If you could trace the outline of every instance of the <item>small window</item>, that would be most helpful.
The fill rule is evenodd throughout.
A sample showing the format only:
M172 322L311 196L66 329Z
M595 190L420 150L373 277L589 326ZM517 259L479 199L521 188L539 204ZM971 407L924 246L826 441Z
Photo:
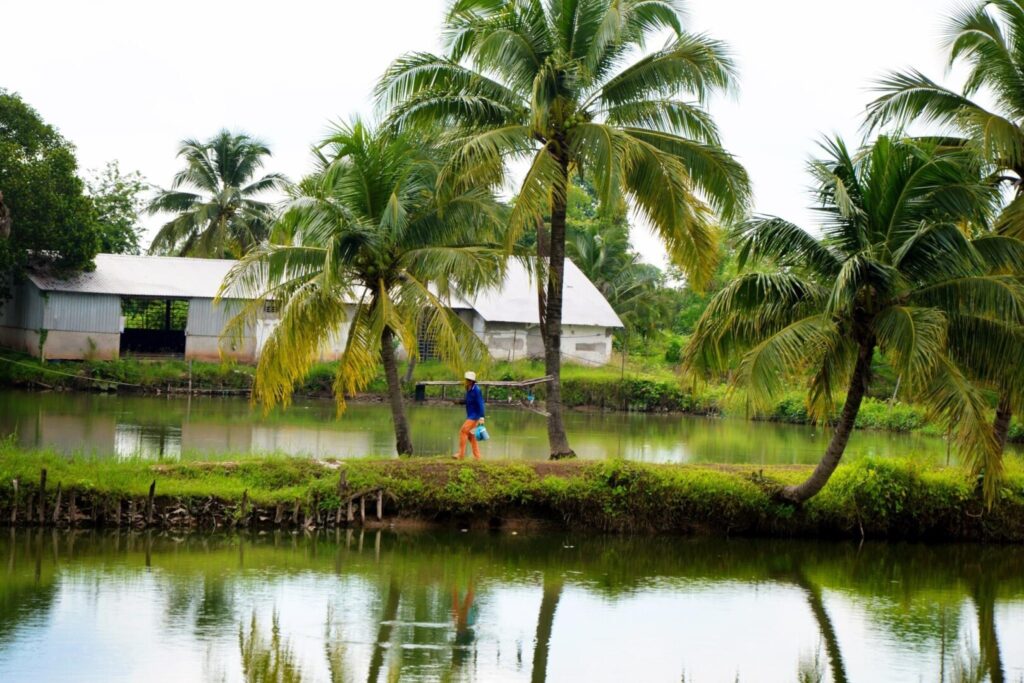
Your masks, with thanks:
M263 309L266 314L276 315L280 313L281 306L281 302L277 300L266 300L263 305Z
M585 352L597 352L605 350L605 344L601 343L578 343L574 346L576 351Z

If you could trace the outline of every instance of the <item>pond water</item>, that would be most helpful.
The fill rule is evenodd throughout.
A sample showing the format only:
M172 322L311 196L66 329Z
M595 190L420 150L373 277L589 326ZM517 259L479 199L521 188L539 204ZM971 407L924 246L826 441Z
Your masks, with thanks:
M1024 681L1024 548L1007 546L856 544L790 541L596 537L568 535L342 531L309 535L212 536L4 530L0 537L0 681L252 681L275 662L296 681L729 681Z
M11 434L21 446L51 448L62 452L149 458L265 452L341 457L394 455L394 435L389 409L382 403L352 403L343 417L336 419L334 403L327 400L297 401L290 409L265 416L242 398L192 398L0 391L0 438ZM590 459L617 457L649 462L786 463L814 463L820 458L830 434L820 428L731 419L655 414L568 411L565 419L571 443L580 457ZM546 418L522 408L489 405L488 426L492 439L481 446L486 458L543 459L547 457ZM865 455L915 457L941 462L957 459L955 451L948 453L945 440L933 437L861 430L852 436L845 459L854 459ZM414 441L418 454L453 454L464 413L459 405L411 405L408 410ZM1019 455L1019 446L1008 449Z

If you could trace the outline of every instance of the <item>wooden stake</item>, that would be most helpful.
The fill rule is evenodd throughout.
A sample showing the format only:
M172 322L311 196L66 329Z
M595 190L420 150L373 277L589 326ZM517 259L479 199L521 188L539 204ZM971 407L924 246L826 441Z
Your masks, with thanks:
M294 525L298 523L299 516L301 508L301 504L297 499L294 505L292 514L291 519L291 523Z
M13 503L11 511L10 522L11 526L15 525L17 521L17 513L19 493L19 482L16 478L12 480L13 490Z
M46 520L45 511L45 493L47 474L46 468L42 468L40 477L38 511L38 520L40 525L44 525Z
M350 523L354 522L354 508L352 499L350 498L347 502L346 522Z
M69 526L73 528L76 522L77 515L76 500L76 492L72 489L69 494L68 517Z
M276 512L274 522L275 526L279 526L283 519L283 503L278 503L276 508Z
M366 514L365 495L360 497L360 523L365 525Z
M55 526L59 520L60 509L62 500L62 486L60 482L58 484L55 507L52 514L52 522Z
M383 493L382 489L377 491L376 512L377 521L381 521L383 517Z
M241 503L241 514L239 519L239 523L243 525L247 524L246 523L248 506L248 498L247 489L243 491L243 495Z
M153 524L154 512L154 501L156 481L154 479L151 483L148 494L146 513L146 524L150 526Z

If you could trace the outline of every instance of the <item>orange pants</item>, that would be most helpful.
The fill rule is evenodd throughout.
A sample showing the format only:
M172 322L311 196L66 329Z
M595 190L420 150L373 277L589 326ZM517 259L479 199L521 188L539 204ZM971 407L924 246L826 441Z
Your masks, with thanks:
M460 459L464 457L467 440L470 442L474 459L479 461L481 457L477 439L475 435L475 429L478 421L466 419L460 430L459 441L459 449L457 455Z

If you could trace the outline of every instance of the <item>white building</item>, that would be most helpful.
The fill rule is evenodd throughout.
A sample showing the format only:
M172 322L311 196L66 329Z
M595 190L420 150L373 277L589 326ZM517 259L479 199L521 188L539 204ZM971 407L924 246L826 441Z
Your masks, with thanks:
M233 343L220 339L223 330L242 302L236 299L213 303L222 281L235 262L228 260L99 254L95 260L96 269L65 280L33 274L15 288L0 309L0 345L50 359L113 359L125 354L169 354L204 360L225 358L253 362L277 321L271 305L240 340ZM451 305L487 345L497 360L543 356L538 324L536 286L523 264L511 261L504 285L466 300L456 296ZM611 353L611 334L622 323L598 290L574 264L567 260L564 296L563 353L566 360L592 364L605 364ZM335 359L344 347L348 330L343 327L320 356L325 360Z

